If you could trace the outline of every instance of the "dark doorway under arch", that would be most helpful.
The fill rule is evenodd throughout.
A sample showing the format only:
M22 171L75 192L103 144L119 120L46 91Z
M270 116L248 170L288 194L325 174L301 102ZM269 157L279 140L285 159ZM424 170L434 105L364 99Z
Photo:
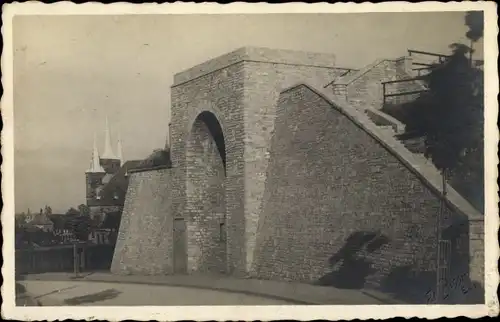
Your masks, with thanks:
M200 113L197 118L194 125L199 121L204 122L215 142L224 166L224 170L226 171L226 149L224 136L223 131L219 122L214 114L205 110L204 112Z

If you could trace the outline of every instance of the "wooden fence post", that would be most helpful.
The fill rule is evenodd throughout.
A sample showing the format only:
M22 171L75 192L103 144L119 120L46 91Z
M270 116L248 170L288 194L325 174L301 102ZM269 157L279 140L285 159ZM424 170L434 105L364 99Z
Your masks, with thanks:
M79 260L78 256L77 245L75 241L73 244L73 256L74 262L73 260L74 272L75 278L78 277L79 265Z
M386 83L382 83L383 87L383 104L385 107L386 101Z

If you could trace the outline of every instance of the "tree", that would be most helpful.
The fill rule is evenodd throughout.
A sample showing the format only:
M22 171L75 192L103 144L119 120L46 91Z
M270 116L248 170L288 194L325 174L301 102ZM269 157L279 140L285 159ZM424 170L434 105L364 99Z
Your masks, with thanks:
M429 89L414 101L397 108L388 108L384 110L406 124L407 137L420 137L425 138L425 156L430 158L443 175L444 181L449 180L454 187L480 211L484 211L484 204L483 193L484 189L483 176L484 171L483 158L484 144L483 140L484 82L483 70L471 65L467 55L470 51L469 47L463 44L454 43L450 45L453 53L446 61L432 66L429 73L424 79Z
M466 56L466 45L453 44L454 53L445 63L433 68L428 76L427 83L430 91L424 95L426 107L419 113L425 113L426 124L420 124L422 133L425 137L426 148L425 153L442 173L442 186L443 198L437 220L438 242L438 261L441 257L441 224L443 213L445 208L446 188L448 177L467 161L466 157L474 151L482 150L482 133L483 97L479 93L483 92L476 87L479 71L474 68ZM440 302L443 298L443 280L447 276L442 276L439 261L437 275L437 296ZM476 169L470 168L471 171L481 171L482 166L478 164Z
M482 138L482 98L476 88L476 79L480 73L467 62L464 46L453 45L454 52L448 61L435 67L428 76L427 83L430 91L424 96L426 107L419 113L425 113L425 123L420 125L422 131L426 138L426 154L431 157L437 167L444 171L456 168L467 151L476 147L480 138Z
M52 210L50 206L45 206L44 210L44 214L48 216L52 215Z
M67 223L68 227L73 233L78 240L83 241L87 241L90 233L92 229L92 220L89 216L85 216L77 215L76 216L72 216L68 221Z
M156 149L145 159L140 162L137 167L139 169L146 168L150 168L160 166L164 166L171 167L172 165L171 161L170 150L168 149Z
M71 207L66 213L67 216L71 216L78 215L81 213L78 210L73 207Z
M78 207L79 214L82 216L90 216L90 209L87 205L83 204L80 204Z
M24 213L20 213L22 214L16 214L15 219L15 227L18 228L23 228L26 223L26 214Z
M484 11L468 11L465 16L465 25L469 28L465 36L470 40L470 55L469 57L470 63L472 66L472 58L474 51L473 47L475 42L476 42L483 37L484 29Z
M466 56L468 46L460 44L452 44L453 53L446 62L433 66L425 79L429 89L413 102L407 104L399 110L405 110L405 114L397 116L407 125L407 131L418 137L426 137L426 156L432 159L439 170L453 170L462 162L465 155L479 146L482 140L483 98L482 71L470 65Z
M120 225L121 221L122 212L119 211L115 212L107 213L102 224L102 228L109 229L113 229L118 230Z
M447 277L441 275L441 244L442 238L441 223L445 205L447 180L450 175L456 178L454 186L472 202L476 201L475 206L479 209L484 211L484 200L469 196L463 186L471 187L475 190L484 190L483 175L484 171L483 158L484 144L483 140L484 80L483 71L472 64L472 45L482 37L482 12L468 12L465 17L465 22L469 29L466 36L471 40L471 47L457 43L450 45L453 53L447 60L433 66L424 79L429 89L413 102L402 107L408 111L398 116L403 118L407 126L407 130L415 136L425 137L425 153L442 173L442 195L441 206L437 218L437 259L438 257L436 295L439 301L443 300L443 280Z

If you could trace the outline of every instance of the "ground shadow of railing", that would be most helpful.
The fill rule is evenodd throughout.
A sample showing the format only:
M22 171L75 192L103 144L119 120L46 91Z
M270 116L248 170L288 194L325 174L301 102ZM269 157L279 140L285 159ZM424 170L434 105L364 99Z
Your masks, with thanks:
M437 280L436 271L432 270L421 270L414 264L393 267L381 282L380 288L383 292L388 293L402 301L413 304L477 304L484 303L484 289L480 283L471 280L469 269L470 264L469 251L469 224L467 220L456 222L443 230L441 238L449 242L450 246L449 258L447 260L449 263L446 275L440 279L441 294L437 294Z
M450 272L443 282L441 300L436 300L436 272L432 270L423 270L414 263L410 265L394 266L381 280L377 288L395 299L412 304L478 304L484 302L484 288L477 282L470 280L469 276L468 223L464 221L450 226L443 231L443 237L451 242ZM324 286L330 286L343 289L361 289L366 287L367 278L376 273L373 264L375 252L391 241L388 237L377 232L365 231L358 231L350 235L341 249L332 256L328 261L333 270L319 278L314 284Z
M337 266L337 269L321 277L316 283L317 285L328 286L332 286L337 288L352 289L360 289L364 287L367 277L374 272L372 265L372 261L361 253L373 253L391 240L389 238L376 232L360 231L352 234L348 237L343 247L329 259L329 264L333 267Z
M416 271L412 265L394 267L382 283L381 288L384 292L391 294L401 300L413 304L479 304L484 302L484 288L477 282L471 281L467 273L457 273L451 276L444 281L442 299L438 300L436 297L436 276L435 272L429 271Z

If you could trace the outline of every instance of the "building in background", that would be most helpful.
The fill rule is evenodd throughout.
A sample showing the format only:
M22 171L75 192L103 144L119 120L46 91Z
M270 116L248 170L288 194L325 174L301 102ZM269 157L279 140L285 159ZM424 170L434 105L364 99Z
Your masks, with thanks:
M26 225L29 227L37 229L46 232L52 232L54 228L54 224L50 219L48 215L41 209L40 208L40 212L34 216L33 220L29 221Z
M124 162L123 158L121 141L118 137L116 153L113 149L111 143L111 136L108 119L106 117L105 140L104 151L101 156L97 147L96 135L94 138L94 143L92 157L89 169L85 172L86 182L86 204L89 208L91 217L95 218L97 216L103 221L107 213L113 213L122 211L126 193L128 186L128 171L136 167L141 162L133 160Z

